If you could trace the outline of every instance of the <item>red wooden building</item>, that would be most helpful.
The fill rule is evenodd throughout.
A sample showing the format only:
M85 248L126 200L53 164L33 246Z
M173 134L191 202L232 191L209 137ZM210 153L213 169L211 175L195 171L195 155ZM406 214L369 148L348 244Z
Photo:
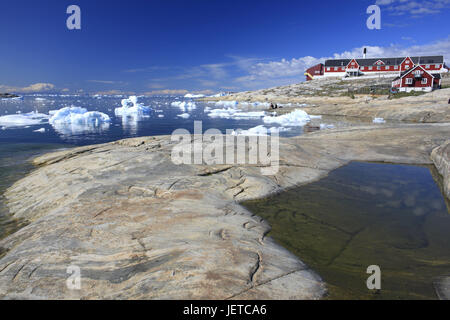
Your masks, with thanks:
M323 69L323 77L347 77L371 75L395 75L412 68L418 64L431 74L444 72L444 61L443 56L417 56L415 57L381 58L359 59L334 59L326 60Z
M304 74L306 76L306 80L309 81L314 79L315 78L319 78L323 76L324 74L324 64L321 63L307 69Z
M441 78L440 73L432 74L419 65L418 65L410 69L407 69L398 77L394 79L392 83L392 87L404 92L419 91L431 91L435 89L440 88L441 84Z

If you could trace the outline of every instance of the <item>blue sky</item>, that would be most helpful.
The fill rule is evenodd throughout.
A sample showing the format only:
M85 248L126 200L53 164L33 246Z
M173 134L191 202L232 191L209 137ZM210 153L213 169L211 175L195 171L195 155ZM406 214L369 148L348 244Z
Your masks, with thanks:
M50 91L95 93L99 92L151 94L170 93L234 91L255 89L304 81L303 69L330 57L359 57L363 46L369 46L369 56L390 56L424 54L444 54L446 58L450 57L450 0L355 0L279 1L149 0L108 1L104 0L3 0L0 12L0 92L35 92ZM66 8L74 3L81 8L81 30L68 30L66 26ZM367 7L375 3L381 7L381 30L370 30L366 27Z

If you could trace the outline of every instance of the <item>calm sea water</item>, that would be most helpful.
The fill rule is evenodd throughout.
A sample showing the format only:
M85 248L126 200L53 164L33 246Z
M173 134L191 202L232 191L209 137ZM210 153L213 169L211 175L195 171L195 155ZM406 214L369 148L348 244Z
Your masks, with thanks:
M73 105L79 107L83 107L90 111L98 111L108 114L113 121L108 125L97 127L73 128L69 125L63 127L55 128L48 124L0 130L0 143L52 143L76 145L103 143L125 138L155 135L169 135L176 129L183 128L193 132L194 126L194 121L201 119L204 131L211 128L216 128L225 133L225 129L248 129L263 124L261 119L249 119L243 120L211 118L204 111L204 107L220 108L210 104L196 102L197 108L189 112L190 118L184 119L177 116L183 113L178 107L171 106L171 102L187 100L181 97L140 97L138 102L151 107L153 110L149 117L144 117L139 119L116 117L114 113L114 109L121 106L121 100L125 97L105 97L98 98L90 96L72 96L68 97L60 96L25 96L23 100L0 100L0 116L36 111L40 113L48 114L50 110L54 110ZM297 135L302 133L302 127L293 127L291 131L283 133L283 135ZM46 133L32 132L41 128L46 128Z
M437 277L450 274L450 216L449 206L432 176L440 178L433 167L354 162L330 173L328 177L308 185L293 189L265 199L245 202L244 205L252 212L266 219L273 228L269 235L304 261L314 270L320 274L328 285L330 299L437 299L433 284ZM378 265L381 269L381 291L371 291L367 289L366 281L369 276L366 272L367 266Z

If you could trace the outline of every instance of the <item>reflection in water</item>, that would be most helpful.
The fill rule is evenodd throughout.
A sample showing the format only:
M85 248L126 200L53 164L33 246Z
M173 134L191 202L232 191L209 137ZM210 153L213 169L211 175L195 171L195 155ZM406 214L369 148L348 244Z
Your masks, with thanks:
M122 121L122 125L124 132L125 132L130 135L137 135L139 123L140 122L150 117L148 115L134 114L130 114L121 117Z
M282 245L298 256L320 274L327 283L331 299L437 299L432 281L437 277L450 273L450 216L443 197L427 167L365 163L355 162L331 172L325 179L265 199L245 202L244 205L251 211L267 220L273 228L270 235ZM366 270L369 265L379 265L382 273L382 289L378 292L369 291L366 286L367 277Z
M110 126L110 123L94 123L90 122L88 123L53 123L51 124L55 131L60 134L62 138L70 138L71 136L89 134L99 134L104 132L108 130Z

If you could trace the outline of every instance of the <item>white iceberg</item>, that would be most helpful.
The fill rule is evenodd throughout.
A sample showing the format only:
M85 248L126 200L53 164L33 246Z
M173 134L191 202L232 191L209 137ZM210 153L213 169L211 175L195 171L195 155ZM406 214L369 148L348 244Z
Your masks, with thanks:
M191 93L187 94L183 97L186 98L201 98L206 96L202 94L189 94Z
M65 136L88 133L97 133L108 129L111 121L110 117L106 114L96 111L88 111L84 108L72 106L73 107L65 107L59 110L50 111L51 117L49 121L56 131Z
M49 119L50 124L72 124L87 125L91 124L93 125L97 125L101 123L109 123L111 120L109 116L101 112L95 111L88 111L85 108L72 106L73 107L65 107L59 110L54 110L49 112L51 115L50 121Z
M151 108L142 104L138 103L138 97L136 96L131 96L127 99L122 99L121 103L122 107L116 108L115 109L115 115L124 117L129 116L134 116L138 115L140 116L149 115L151 110Z
M242 120L256 118L261 118L265 116L266 115L264 111L244 112L243 111L239 109L228 108L226 109L222 109L204 110L209 113L208 114L209 117L214 118L236 119L240 119Z
M274 127L268 128L263 125L259 125L259 126L254 127L247 130L235 130L231 133L232 135L257 136L264 136L269 134L270 133L278 133L291 130L290 128L280 127Z
M298 109L290 113L279 116L272 117L270 116L265 116L262 120L266 123L274 123L279 124L283 126L303 126L310 122L311 120L310 116L304 111L302 110L298 110Z
M35 112L30 112L30 113L1 116L0 119L0 125L6 128L13 127L22 127L42 124L47 122L49 117L48 115Z
M373 121L374 124L383 124L387 122L382 118L374 118Z
M264 102L240 102L239 104L243 106L261 107L266 107L266 108L270 107L270 103Z
M215 103L216 106L221 107L235 107L239 104L238 103L237 101L219 101Z
M46 129L45 128L41 128L33 131L34 132L41 133L45 133L46 131Z
M178 117L186 119L190 117L191 116L187 113L185 113L177 115Z
M196 104L193 102L187 102L183 101L183 102L176 101L171 103L172 106L177 107L182 111L185 112L187 109L187 111L191 111L196 109Z

